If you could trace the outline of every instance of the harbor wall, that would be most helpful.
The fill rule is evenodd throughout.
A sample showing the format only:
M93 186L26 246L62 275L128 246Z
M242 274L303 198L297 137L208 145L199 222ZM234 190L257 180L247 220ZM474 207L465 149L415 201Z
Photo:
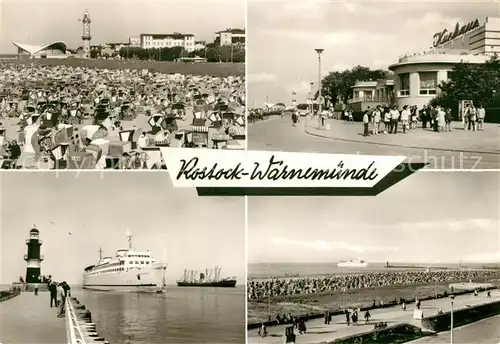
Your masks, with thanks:
M236 76L245 76L245 63L195 63L173 62L149 61L123 60L87 59L67 58L69 59L38 59L26 61L19 61L19 63L34 63L47 66L58 66L62 65L74 67L80 67L104 69L131 69L135 70L146 69L152 72L159 72L168 74L177 73L185 75L193 75L221 77Z
M500 314L500 301L489 303L457 310L453 312L453 319L454 327L462 326L471 323L493 316ZM437 332L446 331L450 330L451 326L451 312L448 312L428 317L422 319L422 326L427 329Z
M371 306L361 307L360 310L363 311L374 309L379 309L393 307L398 305L398 301L392 301L383 304L385 305L376 305L375 307ZM292 314L293 316L298 317L304 318L305 321L316 319L324 317L324 312L319 313L298 314ZM420 301L435 300L433 299L445 298L450 295L446 293L441 293L434 296L422 297L419 298ZM474 292L473 290L460 290L454 292L454 295L459 295L470 294ZM272 326L281 325L284 323L278 323L278 321L273 319L273 320L265 322L263 323L267 326ZM260 327L262 323L260 322L258 323L251 323L247 324L247 329L256 329ZM340 309L335 311L329 311L332 316L344 314L344 309ZM481 291L492 290L497 288L493 286L494 287L480 288ZM415 298L410 300L405 299L406 304L410 304L415 302ZM349 306L344 307L349 309Z
M0 302L2 302L10 299L14 297L19 295L21 293L21 289L17 288L13 288L15 289L12 289L0 291Z
M78 340L79 337L77 333L72 334L72 329L73 331L76 324L80 329L82 333L85 343L93 343L110 344L104 337L101 337L97 331L96 324L92 322L92 315L90 310L86 309L85 305L80 303L78 299L74 297L69 297L65 300L70 303L70 307L65 308L72 312L74 311L74 317L70 314L65 314L66 320L66 330L68 341L68 343L74 343L71 339L74 334Z
M337 339L332 341L326 342L328 344L369 344L404 343L422 337L422 330L416 326L408 324L401 324L375 330L367 333L359 334Z

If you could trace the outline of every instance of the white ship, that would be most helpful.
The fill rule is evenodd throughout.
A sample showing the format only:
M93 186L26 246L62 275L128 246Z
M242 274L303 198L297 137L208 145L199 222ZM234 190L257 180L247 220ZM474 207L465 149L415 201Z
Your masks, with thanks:
M358 259L354 259L356 260L352 260L342 261L337 264L338 267L346 267L359 268L363 268L368 266L368 264L366 261Z
M142 292L157 291L161 291L165 286L165 275L167 267L167 263L157 263L150 250L143 251L139 251L132 249L132 235L127 230L128 244L128 249L118 249L115 257L102 257L102 249L99 250L100 258L97 264L86 267L83 276L83 288L88 289L109 291L112 290Z

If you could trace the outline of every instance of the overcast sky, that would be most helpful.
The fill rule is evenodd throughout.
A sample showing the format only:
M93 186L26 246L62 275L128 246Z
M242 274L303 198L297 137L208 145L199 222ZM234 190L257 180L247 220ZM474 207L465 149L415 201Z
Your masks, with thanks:
M188 268L199 271L219 265L224 276L237 276L239 281L245 280L245 249L244 198L212 198L198 197L194 189L173 189L167 173L108 173L86 172L77 177L74 172L56 174L52 172L24 173L1 173L1 206L0 284L7 284L18 280L18 276L25 276L26 264L23 259L27 249L25 242L31 229L35 223L43 240L42 253L45 257L42 266L42 273L51 274L57 281L62 279L77 283L82 281L81 275L86 266L98 263L100 245L105 256L114 256L118 249L128 247L126 233L128 227L133 235L133 248L139 250L150 249L157 260L168 262L167 283L173 283L180 278L184 269Z
M375 197L331 198L315 197L274 197L250 198L248 202L248 260L253 263L301 262L305 263L334 262L341 260L359 258L374 262L449 262L456 263L460 260L472 262L500 261L500 202L499 198L500 180L498 173L448 173L418 172Z
M268 99L270 103L291 102L293 89L297 92L297 101L302 102L310 91L310 82L314 82L317 90L318 70L317 55L314 48L325 48L322 58L322 70L324 75L330 71L349 69L358 64L369 67L386 69L405 53L425 50L432 45L434 34L445 29L452 30L457 22L467 23L478 18L482 24L487 16L493 17L499 15L499 7L495 1L420 1L416 2L404 1L329 1L314 0L292 1L273 1L249 0L248 13L248 68L249 80L248 99L251 107L260 106Z
M95 1L72 0L67 1L57 0L47 1L0 0L0 53L17 53L12 41L28 44L45 44L52 41L62 40L71 48L81 47L82 23L77 20L81 18L87 8L91 18L92 44L102 44L106 42L128 42L129 36L137 36L142 33L170 33L177 32L194 34L196 40L204 40L213 41L216 32L228 28L244 28L245 22L245 6L243 0L224 0L182 1L178 0L144 1L125 1L117 0Z

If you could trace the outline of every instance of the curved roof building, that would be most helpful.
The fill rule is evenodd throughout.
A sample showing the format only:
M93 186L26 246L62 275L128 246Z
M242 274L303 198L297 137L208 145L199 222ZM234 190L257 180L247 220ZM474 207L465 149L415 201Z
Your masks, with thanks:
M388 67L395 75L394 87L396 103L399 109L406 105L416 105L420 108L430 102L439 92L438 86L442 82L450 79L453 69L459 63L481 64L490 59L493 53L500 53L500 18L488 17L482 25L478 19L464 24L457 23L454 28L445 29L441 32L435 34L433 38L433 49L415 54L408 54L400 58L397 62Z
M56 41L48 44L42 45L34 45L24 44L16 42L12 42L18 49L18 55L28 55L32 58L67 58L67 48L65 43L61 41Z

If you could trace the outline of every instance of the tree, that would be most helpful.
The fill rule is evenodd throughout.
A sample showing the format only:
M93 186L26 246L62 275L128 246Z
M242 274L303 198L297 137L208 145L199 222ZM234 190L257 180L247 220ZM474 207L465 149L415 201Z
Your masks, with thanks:
M375 81L379 79L383 79L388 78L389 72L381 69L375 70L371 70L370 68L359 65L349 70L330 72L322 81L322 95L329 96L335 103L338 97L345 103L351 98L352 92L352 88L357 81L366 81L371 80Z
M435 106L437 105L451 109L453 113L458 113L458 103L462 100L471 100L476 104L481 104L486 107L500 107L500 60L496 54L490 60L483 64L458 63L450 73L450 77L448 81L444 81L438 86L441 92L433 99L431 100L430 104Z

